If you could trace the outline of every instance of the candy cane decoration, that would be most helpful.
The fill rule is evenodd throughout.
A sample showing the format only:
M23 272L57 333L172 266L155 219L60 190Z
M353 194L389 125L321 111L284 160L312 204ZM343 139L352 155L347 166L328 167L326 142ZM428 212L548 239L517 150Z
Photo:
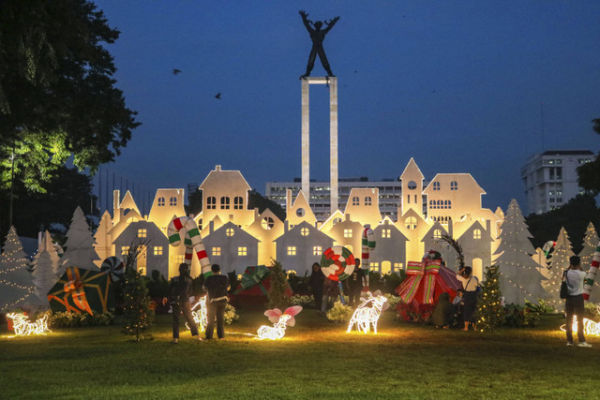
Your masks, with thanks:
M193 253L195 252L200 262L202 273L205 277L211 275L211 264L202 241L201 235L195 222L192 218L185 217L175 217L169 224L167 230L167 234L171 245L177 246L181 243L182 235L183 233L183 240L185 247L185 263L191 265Z
M600 243L599 243L593 255L592 262L589 270L584 280L584 291L583 296L585 300L589 300L589 299L598 269L600 265Z
M369 276L368 272L369 268L369 261L370 253L375 247L375 235L373 230L371 229L370 224L366 224L362 236L362 247L361 264L361 268L363 271L363 275L362 279L363 281L363 291L369 291Z

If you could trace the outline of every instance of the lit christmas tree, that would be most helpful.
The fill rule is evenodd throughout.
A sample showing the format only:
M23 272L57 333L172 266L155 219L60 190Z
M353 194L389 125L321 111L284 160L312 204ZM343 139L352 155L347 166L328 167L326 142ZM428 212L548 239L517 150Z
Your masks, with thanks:
M569 266L569 258L575 254L572 251L572 246L567 233L563 226L561 228L551 260L550 277L542 283L543 286L547 293L548 304L558 310L562 310L564 307L564 300L560 299L560 289L563 273Z
M588 225L584 238L583 243L583 248L579 254L578 254L581 260L581 265L584 271L588 271L590 267L592 260L593 255L597 248L600 244L600 240L594 226L591 221ZM597 281L592 288L592 291L590 295L590 302L597 303L600 299L600 287Z
M515 304L524 305L526 300L534 303L546 297L546 292L542 286L543 276L538 270L539 265L530 257L536 252L530 241L531 236L517 202L514 198L510 203L502 225L502 231L499 237L501 242L495 254L499 255L496 261L499 271L499 286L505 299L505 304Z
M0 312L6 312L13 311L18 307L25 303L34 290L30 273L28 269L29 262L26 255L23 250L21 242L18 237L15 228L11 227L7 235L3 251L0 257Z
M502 324L504 317L504 309L501 303L501 291L499 285L499 267L494 265L486 268L484 281L481 283L482 291L478 306L478 312L477 329L482 332L487 331L491 331Z
M59 277L63 275L67 267L73 266L86 269L96 269L95 260L100 260L94 248L94 241L84 214L80 207L77 207L73 215L71 224L67 233L66 250L62 258L58 272Z
M150 307L150 301L149 292L146 285L146 281L135 268L136 261L144 245L136 244L131 244L126 260L125 273L122 282L123 308L122 306L124 320L123 331L125 334L135 335L137 341L142 340L142 333L151 327L154 316L154 312Z
M59 262L59 257L57 253L51 237L48 231L45 231L38 252L34 258L34 269L32 275L35 288L35 293L40 300L41 304L48 305L47 295L49 290L54 286L58 279L57 273Z

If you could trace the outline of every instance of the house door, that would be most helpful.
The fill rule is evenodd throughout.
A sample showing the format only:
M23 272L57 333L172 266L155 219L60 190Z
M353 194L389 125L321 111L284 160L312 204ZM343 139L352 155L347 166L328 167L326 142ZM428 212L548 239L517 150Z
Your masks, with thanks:
M147 272L147 246L145 245L140 247L140 252L137 258L137 270L142 276L146 276Z
M483 273L482 260L481 258L474 258L472 262L473 274L475 276L481 281L483 277Z

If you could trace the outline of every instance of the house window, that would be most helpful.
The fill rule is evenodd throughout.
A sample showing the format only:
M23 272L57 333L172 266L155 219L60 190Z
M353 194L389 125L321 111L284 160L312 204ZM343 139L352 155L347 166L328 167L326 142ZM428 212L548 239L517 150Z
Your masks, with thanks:
M407 195L407 204L410 204L410 195Z
M313 246L313 256L321 256L322 254L322 247L320 246Z
M243 209L243 198L240 196L236 196L234 199L234 209L238 209L239 210Z
M307 227L303 227L302 229L301 227L301 235L304 236L308 236L309 234L309 229Z
M137 232L137 237L140 238L146 238L147 236L147 230L144 228L139 228Z
M199 231L200 229L201 231L203 226L202 223L203 225L203 220L201 219L199 219L197 223Z
M450 185L451 191L455 191L458 190L458 185L457 181L451 181Z
M433 190L435 191L439 191L440 189L440 183L436 181L436 182L433 183Z
M366 206L371 206L372 204L372 200L370 196L366 196L368 197L365 197L364 201Z
M343 234L344 234L344 238L352 238L352 229L344 229Z
M153 249L153 255L157 256L162 255L163 255L163 247L161 246L154 246Z
M352 205L354 206L358 206L359 204L359 197L356 196L352 198Z
M296 254L296 246L288 246L287 249L287 255L290 256L295 256Z
M216 209L216 198L213 196L209 196L207 199L207 209Z
M382 232L381 237L384 238L390 238L391 236L391 229L382 229Z
M416 217L410 216L411 217L407 217L405 221L405 225L407 229L412 230L416 229L417 225L417 221Z
M430 209L434 209L436 208L435 203L435 201L434 200L430 200L429 203Z
M479 229L475 229L473 232L473 239L481 239L481 230Z
M433 238L436 239L441 239L442 235L442 231L439 229L435 229L433 233Z
M247 247L245 246L242 246L238 247L238 256L247 256Z
M220 208L223 209L230 209L230 198L226 196L222 196L220 200Z
M212 252L211 250L212 256L221 256L221 247L212 247Z
M176 206L177 204L177 198L175 197L170 197L170 203L169 201L170 206Z
M261 223L262 228L266 230L271 230L274 226L274 222L273 218L269 217L264 217Z
M158 200L158 206L160 207L165 206L165 198L163 197L159 197Z
M130 247L131 246L122 246L121 249L121 255L128 255Z
M371 262L369 265L369 267L370 271L379 272L379 263L377 262Z
M227 228L226 231L226 235L227 237L231 237L233 236L235 232L233 228Z
M393 270L394 272L399 271L401 271L403 268L403 263L394 263L393 266Z

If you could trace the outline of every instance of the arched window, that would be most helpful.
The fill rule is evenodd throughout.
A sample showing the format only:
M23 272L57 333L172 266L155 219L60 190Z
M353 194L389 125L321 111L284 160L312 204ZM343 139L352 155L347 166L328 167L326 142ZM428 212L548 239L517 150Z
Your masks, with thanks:
M406 228L410 230L416 229L417 225L417 221L416 217L410 216L411 217L407 217L405 221Z
M207 209L216 209L216 199L214 196L211 196L207 197Z
M230 207L230 198L226 196L222 196L220 200L220 208L223 209L229 209Z
M354 206L358 206L359 204L359 197L356 196L352 198L352 205Z
M451 181L450 186L451 190L453 191L458 190L458 185L457 181Z
M448 207L450 210L451 206L451 200L448 200Z
M439 191L440 189L440 183L436 181L436 182L433 183L433 190L435 191Z
M274 222L273 218L269 217L264 217L261 223L262 228L266 230L271 230L274 226Z
M481 230L479 229L475 229L473 232L473 239L481 239Z
M163 197L159 197L158 200L158 206L161 207L165 206L165 198Z
M234 199L234 209L238 209L239 210L243 209L243 198L240 196L236 196Z
M433 238L436 239L441 239L442 235L442 231L439 229L435 229L433 233Z
M432 201L431 199L429 202L429 206L432 210L433 209L435 208L434 203L433 199Z
M305 214L305 210L302 208L298 208L296 211L297 218L298 217L303 217Z
M177 198L175 197L170 197L170 203L169 201L170 206L176 206L177 204Z
M365 197L364 201L366 206L368 206L372 205L372 200L370 196L366 196L368 197Z
M302 227L300 232L302 236L308 236L310 231L309 230L307 227Z
M446 200L444 202L444 208L447 209L449 208L449 202L450 201Z

